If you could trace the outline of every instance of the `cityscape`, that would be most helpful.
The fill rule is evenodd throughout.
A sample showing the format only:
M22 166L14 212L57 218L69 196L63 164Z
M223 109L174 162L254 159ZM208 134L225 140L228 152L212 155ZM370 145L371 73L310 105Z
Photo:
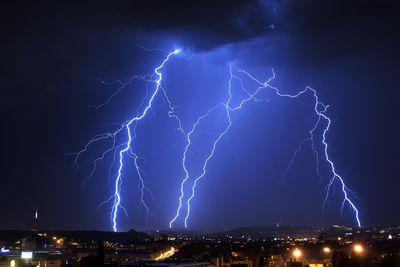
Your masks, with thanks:
M221 232L205 233L198 231L159 231L138 232L134 230L126 232L76 231L41 231L35 218L32 231L0 231L0 243L1 249L0 266L141 266L207 266L220 267L224 266L251 267L301 267L305 266L314 267L379 266L400 266L400 226L393 227L353 228L336 225L326 228L313 228L279 225L260 227L244 227Z
M1 95L0 108L2 116L0 194L0 267L99 267L103 266L204 267L400 267L400 183L398 166L400 161L399 88L400 65L399 2L388 0L103 0L70 1L39 0L35 1L4 1L0 13L2 36Z

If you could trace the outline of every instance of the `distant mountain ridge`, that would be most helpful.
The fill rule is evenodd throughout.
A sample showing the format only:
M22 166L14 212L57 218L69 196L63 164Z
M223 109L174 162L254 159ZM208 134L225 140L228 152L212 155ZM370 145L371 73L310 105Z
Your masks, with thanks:
M14 242L22 238L33 235L39 233L47 233L48 236L54 236L61 237L73 240L86 242L95 241L104 241L124 243L141 242L150 239L148 235L144 233L131 230L127 232L117 232L95 231L41 231L37 232L31 231L7 230L0 230L0 241Z
M249 237L254 238L266 238L285 237L289 236L294 237L315 237L321 232L321 228L310 227L294 226L280 225L282 226L258 226L244 227L236 228L231 230L218 232L212 235L220 237L225 237L230 236L234 238L245 238Z
M214 232L210 232L195 230L180 229L178 230L171 230L151 231L145 232L151 236L158 236L162 235L173 236L203 236L218 237L222 238L225 237L230 236L234 238L243 238L247 237L258 238L266 238L285 237L289 236L294 237L315 237L321 233L321 228L311 227L307 227L287 225L282 225L278 226L255 226L243 227L235 228L230 230Z

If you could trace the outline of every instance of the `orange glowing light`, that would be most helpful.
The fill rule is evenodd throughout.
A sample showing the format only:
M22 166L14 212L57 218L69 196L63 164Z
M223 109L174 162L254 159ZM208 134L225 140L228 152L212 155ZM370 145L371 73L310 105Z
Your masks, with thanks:
M353 248L356 253L362 253L364 250L363 246L359 244L355 244Z
M300 250L296 249L293 251L293 256L297 258L301 256L302 254L302 252Z

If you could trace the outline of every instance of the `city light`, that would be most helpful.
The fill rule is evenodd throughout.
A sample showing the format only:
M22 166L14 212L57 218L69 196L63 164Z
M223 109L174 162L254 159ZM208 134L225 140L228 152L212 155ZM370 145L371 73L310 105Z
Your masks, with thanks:
M32 259L33 255L33 252L31 251L22 251L21 254L21 258L24 259Z
M364 250L363 246L359 244L355 244L353 248L356 253L362 253Z
M328 247L324 247L323 250L323 252L328 253L332 252L330 251L332 250Z
M17 266L16 265L16 261L15 260L11 260L10 262L10 266L13 267Z
M293 255L296 259L302 255L302 252L300 250L296 249L293 251Z
M231 253L233 257L238 257L241 255L237 252L233 252Z
M5 248L6 247L2 247L1 250L2 253L6 253L10 252L10 250Z
M178 251L173 247L171 247L170 250L167 251L162 253L156 258L155 259L156 261L161 260L163 260L170 257L176 253L174 252Z

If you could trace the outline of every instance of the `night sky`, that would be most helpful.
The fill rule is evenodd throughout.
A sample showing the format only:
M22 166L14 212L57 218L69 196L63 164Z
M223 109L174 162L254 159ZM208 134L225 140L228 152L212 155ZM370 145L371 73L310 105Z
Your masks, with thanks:
M391 1L374 0L286 1L263 0L253 1L150 1L14 1L1 7L1 100L2 128L1 132L0 229L31 229L34 208L39 208L39 224L41 229L88 229L111 230L110 203L97 207L112 194L113 182L108 176L109 157L99 166L95 174L82 186L90 170L90 161L106 148L107 143L99 143L80 159L81 169L72 169L73 157L66 154L79 151L94 135L111 130L134 115L146 91L146 84L137 80L121 91L111 103L98 110L89 107L105 101L119 87L101 81L123 80L135 74L151 74L169 52L182 48L181 53L169 61L165 70L165 86L186 131L210 107L226 98L229 75L229 64L248 71L261 80L269 79L273 67L277 76L273 84L288 93L295 93L309 85L318 90L322 101L330 105L327 113L332 119L332 126L327 136L330 146L329 152L339 172L358 198L351 196L359 209L363 226L399 224L400 182L399 175L399 115L400 39L398 23L399 5ZM315 157L309 146L305 146L285 177L281 177L300 141L306 138L313 121L313 103L310 95L294 100L279 98L267 92L263 95L267 101L249 103L233 117L233 126L218 146L205 177L199 182L189 222L189 228L214 231L243 226L271 225L277 223L310 226L326 226L334 224L356 226L352 211L346 207L341 217L340 210L341 193L338 186L323 211L322 204L327 183L331 177L326 164L320 160L322 178L315 173ZM138 179L131 161L127 160L123 176L122 199L129 216L119 213L120 230L167 229L178 203L179 185L184 175L180 162L186 140L178 134L176 122L168 117L168 106L158 97L145 120L138 125L134 147L139 156L147 186L154 195L145 194L152 213L148 218L139 201ZM223 115L217 112L195 135L196 142L190 152L190 165L194 173L198 173L210 140L225 122ZM175 227L182 227L181 220Z

